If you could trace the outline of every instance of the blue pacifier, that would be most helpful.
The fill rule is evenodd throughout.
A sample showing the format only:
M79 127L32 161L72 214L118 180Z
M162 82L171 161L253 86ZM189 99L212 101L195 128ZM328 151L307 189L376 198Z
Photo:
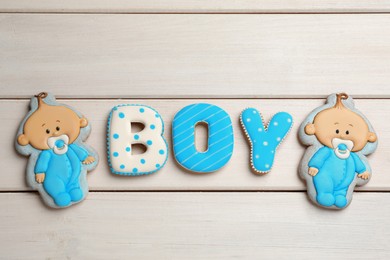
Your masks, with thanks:
M347 146L344 144L339 144L338 147L337 147L340 153L343 154L347 153Z
M55 142L55 146L61 149L62 148L65 146L65 142L62 140L58 140Z

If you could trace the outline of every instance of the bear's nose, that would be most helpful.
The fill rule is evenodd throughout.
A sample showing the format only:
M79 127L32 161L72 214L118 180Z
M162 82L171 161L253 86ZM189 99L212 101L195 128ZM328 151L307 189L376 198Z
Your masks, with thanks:
M55 143L55 145L56 147L61 148L64 146L65 142L62 140L57 140Z
M347 150L347 146L344 144L339 144L338 147L339 150Z

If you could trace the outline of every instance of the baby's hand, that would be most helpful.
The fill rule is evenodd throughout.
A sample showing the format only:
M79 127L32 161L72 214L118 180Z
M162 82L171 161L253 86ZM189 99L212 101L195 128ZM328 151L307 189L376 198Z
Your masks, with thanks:
M37 173L36 175L35 173L35 178L36 182L41 184L42 183L44 182L45 177L45 173Z
M86 164L90 164L94 162L95 160L95 158L93 156L89 156L81 163Z
M310 167L308 171L309 175L310 175L314 177L319 171L317 168L311 167Z
M366 172L359 174L358 173L358 177L363 179L366 180L369 178L370 174L367 170Z

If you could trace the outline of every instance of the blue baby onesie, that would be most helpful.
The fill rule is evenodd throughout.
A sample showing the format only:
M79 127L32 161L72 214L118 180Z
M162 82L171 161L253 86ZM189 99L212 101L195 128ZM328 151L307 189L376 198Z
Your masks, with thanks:
M66 153L60 155L55 153L52 149L43 151L40 153L34 169L35 174L40 173L45 173L45 178L43 184L45 190L53 199L56 205L62 207L67 206L72 202L80 201L83 197L83 193L80 187L80 183L79 178L81 170L81 162L85 160L88 156L88 152L83 148L75 144L70 144Z
M347 201L346 197L349 187L353 181L357 173L360 174L366 171L366 167L359 157L356 153L351 152L349 157L345 159L338 158L332 148L326 147L321 147L313 156L309 162L308 166L316 168L320 171L313 177L313 181L317 194L317 202L322 205L328 207L334 205L337 207L342 208L346 206L348 201Z

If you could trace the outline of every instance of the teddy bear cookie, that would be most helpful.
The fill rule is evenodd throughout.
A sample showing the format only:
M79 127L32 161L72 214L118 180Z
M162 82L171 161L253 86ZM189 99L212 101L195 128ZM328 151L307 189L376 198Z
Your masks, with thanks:
M369 181L372 172L366 156L374 152L378 144L377 137L373 128L367 119L361 112L356 109L352 98L344 93L339 94L333 94L328 97L325 105L318 108L311 112L301 125L299 131L299 138L303 144L309 146L304 155L301 161L299 169L299 174L307 183L309 197L316 204L323 207L335 209L345 208L351 202L353 191L356 185L364 185Z
M29 157L26 175L29 186L39 191L46 205L55 208L62 208L70 206L81 201L87 196L88 190L88 185L86 177L86 173L96 167L98 162L98 155L92 148L84 144L91 130L91 128L86 118L69 106L57 103L53 95L46 93L40 93L31 99L30 104L30 110L21 123L17 133L16 142L16 150L21 154Z

